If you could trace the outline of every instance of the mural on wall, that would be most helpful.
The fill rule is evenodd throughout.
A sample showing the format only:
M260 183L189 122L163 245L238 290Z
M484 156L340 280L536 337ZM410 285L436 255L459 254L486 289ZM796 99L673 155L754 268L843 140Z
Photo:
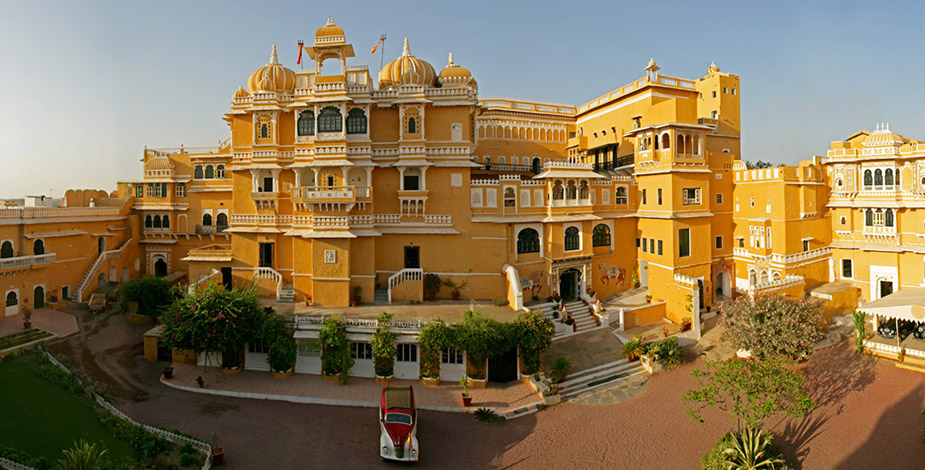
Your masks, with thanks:
M610 279L615 281L615 286L622 286L625 282L626 272L625 268L604 263L599 263L597 266L600 273L600 280L605 286L609 286Z
M538 293L542 288L542 280L544 273L541 269L530 273L528 277L524 279L521 279L522 289L525 290L529 289L530 291L531 297L537 297Z

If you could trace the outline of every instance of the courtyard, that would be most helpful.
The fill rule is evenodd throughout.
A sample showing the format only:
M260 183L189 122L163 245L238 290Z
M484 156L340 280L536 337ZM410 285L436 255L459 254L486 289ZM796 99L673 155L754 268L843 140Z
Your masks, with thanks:
M157 426L176 427L207 438L215 431L226 451L226 468L377 468L381 466L376 450L378 431L375 408L312 405L196 394L168 388L159 382L161 366L143 361L140 337L147 326L126 324L122 316L111 312L93 318L83 306L67 308L80 319L81 332L51 346L110 385L118 407L134 418ZM703 358L690 357L691 361L674 370L650 376L644 393L612 406L592 406L566 402L523 417L485 426L466 414L420 411L419 437L423 452L419 468L532 468L552 466L567 468L699 468L700 455L714 444L719 435L736 425L727 414L707 411L703 425L688 418L680 397L696 383L689 372L703 366ZM892 362L855 354L849 340L815 353L801 368L806 372L811 395L818 406L803 420L771 420L765 426L777 434L788 457L799 457L801 469L865 469L869 468L918 469L925 464L919 432L925 422L921 412L925 407L925 375L895 367Z

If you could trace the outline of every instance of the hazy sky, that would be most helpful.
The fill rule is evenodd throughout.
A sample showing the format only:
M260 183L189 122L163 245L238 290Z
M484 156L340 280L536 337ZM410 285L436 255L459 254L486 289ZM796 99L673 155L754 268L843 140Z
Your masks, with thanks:
M251 72L268 61L271 45L276 42L283 65L296 69L297 40L311 44L315 30L332 15L358 54L349 64L368 64L372 73L379 71L379 56L368 53L383 32L389 36L384 53L387 61L400 55L402 38L409 37L413 54L442 69L449 51L478 78L481 97L503 96L571 104L583 103L642 76L645 63L653 56L664 74L692 79L703 76L710 62L741 77L743 159L791 163L826 151L828 143L887 120L895 132L924 140L925 8L922 3L860 2L698 2L536 1L454 2L444 7L440 1L295 2L171 1L56 2L0 0L0 198L39 193L59 196L68 188L115 189L116 179L140 178L143 147L214 145L231 134L222 118L238 85L245 83Z

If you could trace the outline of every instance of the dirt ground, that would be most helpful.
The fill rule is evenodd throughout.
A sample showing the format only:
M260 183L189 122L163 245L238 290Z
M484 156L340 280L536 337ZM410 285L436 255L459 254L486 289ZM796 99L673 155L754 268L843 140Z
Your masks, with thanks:
M73 360L112 386L117 405L129 415L146 423L184 430L206 438L216 431L226 452L226 469L374 468L393 467L378 460L378 430L375 409L309 405L197 395L170 389L157 382L161 366L142 361L141 334L150 327L126 324L120 315L88 318L85 309L78 309L82 333L56 343L51 349L72 356ZM700 455L714 444L718 436L735 425L732 417L723 413L708 411L700 425L688 417L680 398L695 382L689 372L704 365L701 358L673 370L652 376L644 394L616 405L600 407L564 403L532 415L486 426L461 413L420 412L419 437L423 454L418 468L504 468L508 469L569 468L697 469ZM818 352L803 366L808 375L811 395L819 406L803 420L775 419L766 423L780 438L785 453L802 460L797 469L925 469L925 450L919 432L925 424L925 374L898 369L892 363L854 354L848 341Z

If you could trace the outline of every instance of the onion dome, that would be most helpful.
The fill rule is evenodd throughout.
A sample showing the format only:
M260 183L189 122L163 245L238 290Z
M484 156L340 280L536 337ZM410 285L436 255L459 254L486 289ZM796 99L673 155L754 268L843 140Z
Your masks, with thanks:
M893 132L889 128L889 123L878 123L875 131L865 138L863 145L866 147L878 147L891 146L898 147L904 144L904 140L902 136Z
M453 54L451 51L449 54L448 65L439 73L439 80L442 86L463 86L468 84L472 78L471 72L466 68L456 65L453 60Z
M410 55L410 48L408 39L406 38L404 44L404 48L402 56L385 65L379 73L379 85L380 89L394 86L405 85L433 85L436 78L436 74L434 68L427 62Z
M274 43L272 50L270 62L253 72L248 80L248 88L252 93L261 92L291 93L294 89L296 81L294 72L279 63L276 46Z
M250 96L250 93L242 86L244 85L240 85L238 89L234 92L233 98L244 98Z
M644 70L648 72L652 72L652 73L656 72L661 69L655 64L654 58L650 58L650 60Z
M333 17L328 17L326 24L322 27L316 30L316 44L318 44L320 38L343 37L344 33L343 29L334 23ZM327 43L331 42L331 39L326 41L320 41Z
M708 74L712 74L720 72L720 70L718 66L717 67L714 60L708 68Z

